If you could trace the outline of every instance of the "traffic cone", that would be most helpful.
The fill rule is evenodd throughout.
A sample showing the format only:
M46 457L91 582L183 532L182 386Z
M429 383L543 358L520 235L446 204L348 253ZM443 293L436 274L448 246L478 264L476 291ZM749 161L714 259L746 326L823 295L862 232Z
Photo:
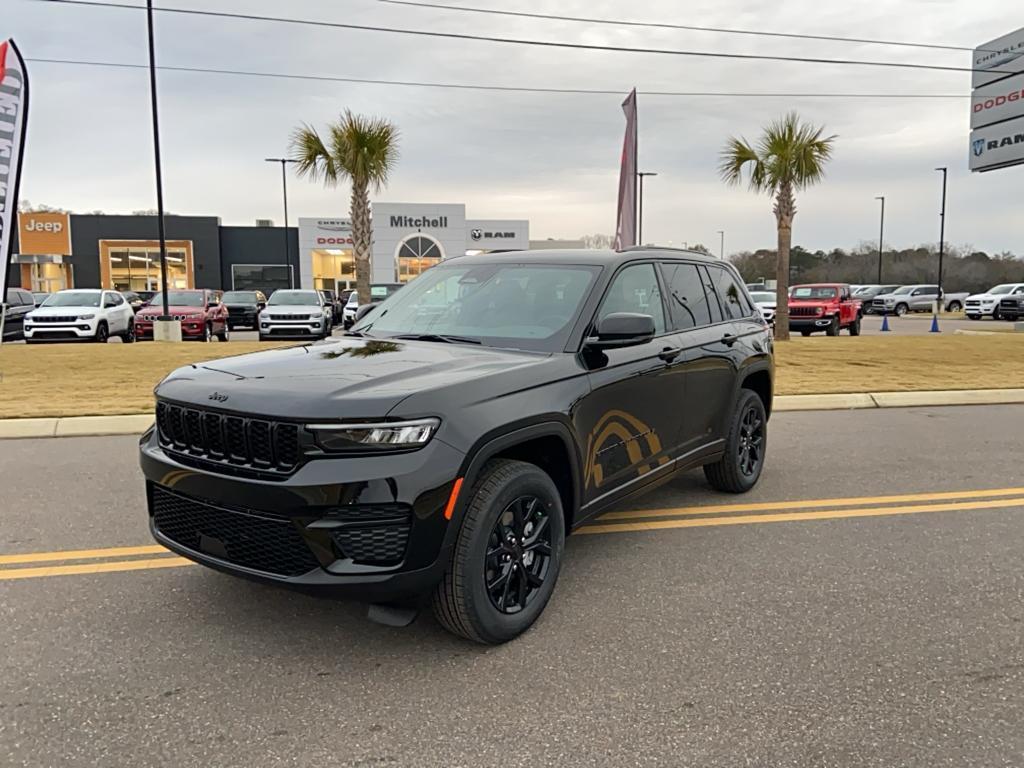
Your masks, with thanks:
M888 314L883 312L883 319L882 324L880 330L882 332L890 332L888 321Z
M933 321L930 330L931 333L941 333L939 326L938 321L938 315L933 313Z

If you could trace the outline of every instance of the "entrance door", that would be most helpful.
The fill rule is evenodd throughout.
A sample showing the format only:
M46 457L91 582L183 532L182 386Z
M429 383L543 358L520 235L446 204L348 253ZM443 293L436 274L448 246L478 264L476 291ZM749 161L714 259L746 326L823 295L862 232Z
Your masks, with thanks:
M647 314L654 318L656 337L646 344L585 355L589 367L590 393L580 402L574 417L585 455L583 504L609 503L643 484L674 457L680 428L684 391L684 370L681 357L665 360L665 349L678 346L676 336L667 326L661 289L653 263L626 265L613 279L594 323L611 313L628 312Z

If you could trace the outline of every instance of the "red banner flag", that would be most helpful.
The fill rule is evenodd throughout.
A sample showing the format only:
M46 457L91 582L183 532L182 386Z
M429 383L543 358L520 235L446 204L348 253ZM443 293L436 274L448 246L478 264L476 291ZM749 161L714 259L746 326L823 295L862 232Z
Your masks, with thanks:
M626 118L626 129L622 153L620 171L616 233L614 246L617 251L636 244L637 226L637 149L638 145L637 130L637 114L636 89L634 88L622 105Z
M24 62L12 39L0 44L0 304L5 300L9 266L13 241L14 216L17 206L22 151L24 143L28 102L28 78Z

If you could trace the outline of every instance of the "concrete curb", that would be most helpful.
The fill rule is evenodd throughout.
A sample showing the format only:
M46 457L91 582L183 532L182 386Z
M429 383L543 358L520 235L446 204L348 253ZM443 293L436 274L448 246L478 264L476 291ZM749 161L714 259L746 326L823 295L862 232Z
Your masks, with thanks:
M775 412L814 411L941 406L1024 404L1024 389L991 389L987 390L951 390L776 396L773 404ZM51 418L0 419L0 439L127 435L139 435L153 424L153 416L148 414Z

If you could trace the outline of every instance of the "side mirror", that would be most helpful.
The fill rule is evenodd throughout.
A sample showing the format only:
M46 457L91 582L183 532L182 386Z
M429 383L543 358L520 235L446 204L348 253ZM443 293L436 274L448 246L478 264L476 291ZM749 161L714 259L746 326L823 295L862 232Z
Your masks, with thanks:
M645 343L653 339L656 330L653 317L649 315L636 313L612 313L599 321L596 330L596 335L587 339L586 346L597 349L608 349L628 347Z
M363 305L358 308L355 314L355 321L357 322L370 313L377 307L378 303L371 303L369 304Z

